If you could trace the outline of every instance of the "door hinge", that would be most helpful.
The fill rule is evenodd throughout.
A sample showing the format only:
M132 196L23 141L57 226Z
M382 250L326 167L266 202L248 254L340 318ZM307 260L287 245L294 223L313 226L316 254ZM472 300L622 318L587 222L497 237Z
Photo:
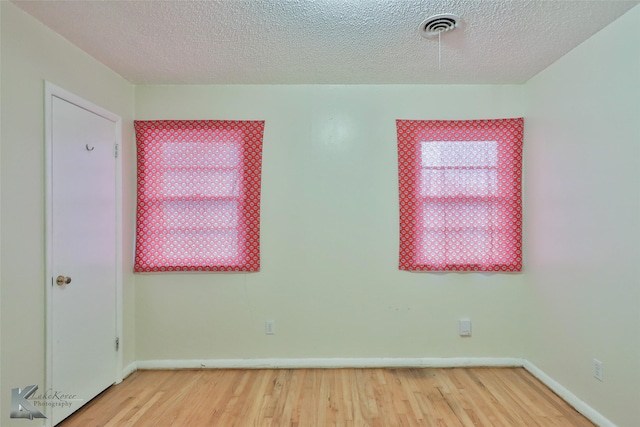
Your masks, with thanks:
M114 157L117 158L119 153L119 146L118 144L114 144Z
M119 349L119 344L120 340L119 337L116 337L115 344L115 348L117 352Z

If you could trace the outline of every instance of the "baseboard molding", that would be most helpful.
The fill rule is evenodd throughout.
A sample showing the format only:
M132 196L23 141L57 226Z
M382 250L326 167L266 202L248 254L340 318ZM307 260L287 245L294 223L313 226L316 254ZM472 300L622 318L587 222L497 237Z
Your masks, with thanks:
M226 369L297 368L365 368L388 367L430 367L439 368L480 366L493 367L523 367L523 359L517 358L302 358L300 359L218 359L196 360L145 360L136 362L136 367L141 370L164 369Z
M137 366L137 362L133 362L131 363L123 369L122 374L123 379L127 378L130 375L136 371L137 371L138 367Z
M590 406L581 400L575 395L559 383L554 380L528 360L524 360L523 366L526 370L543 383L565 401L592 422L600 427L615 427L617 426Z

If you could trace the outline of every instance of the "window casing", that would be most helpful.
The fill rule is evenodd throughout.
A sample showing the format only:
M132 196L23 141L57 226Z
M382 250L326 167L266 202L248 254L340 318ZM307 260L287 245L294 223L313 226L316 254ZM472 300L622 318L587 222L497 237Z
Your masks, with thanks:
M263 121L186 121L165 120L161 121L136 121L135 126L138 149L138 186L136 251L134 268L135 272L172 271L258 271L260 266L259 226L262 141L264 126Z
M423 121L397 120L400 209L400 246L399 269L413 271L520 271L522 267L521 228L521 168L523 119L512 119L451 121Z

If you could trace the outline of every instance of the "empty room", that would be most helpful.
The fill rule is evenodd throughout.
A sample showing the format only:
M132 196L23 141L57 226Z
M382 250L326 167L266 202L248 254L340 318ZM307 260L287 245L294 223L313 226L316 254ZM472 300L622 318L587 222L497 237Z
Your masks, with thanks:
M0 1L0 426L605 426L640 427L640 129L640 6L638 1L491 0L405 0L35 1Z

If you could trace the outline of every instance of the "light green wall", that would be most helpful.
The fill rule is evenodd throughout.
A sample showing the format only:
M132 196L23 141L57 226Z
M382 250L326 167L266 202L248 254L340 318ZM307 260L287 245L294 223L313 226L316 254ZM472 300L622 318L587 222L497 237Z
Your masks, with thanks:
M527 335L525 356L543 371L619 426L639 426L640 422L640 276L638 269L640 257L640 5L629 12L562 58L525 85L527 103L525 141L525 215L527 239ZM592 358L597 358L604 363L604 382L593 379Z
M2 201L0 216L1 249L0 272L1 312L0 331L2 340L0 373L2 386L0 390L2 413L1 426L24 425L24 420L10 420L9 415L11 388L35 384L44 386L45 351L44 202L44 80L49 81L123 117L123 141L125 196L125 242L132 242L133 203L135 188L135 158L132 138L133 100L133 86L79 49L20 10L10 2L2 1L1 6L1 127L0 176ZM132 274L128 272L125 276L125 334L123 338L125 365L134 361L133 291ZM131 243L124 247L125 271L131 272Z
M525 337L521 334L523 302L523 274L416 274L397 270L398 238L397 140L394 120L398 118L427 119L518 117L523 113L521 86L315 86L136 86L136 118L141 119L266 119L264 142L261 223L262 270L255 274L148 274L136 276L136 355L138 360L163 359L385 357L522 357ZM457 333L458 318L469 315L473 323L473 338L463 339ZM264 320L275 319L277 335L265 337Z

